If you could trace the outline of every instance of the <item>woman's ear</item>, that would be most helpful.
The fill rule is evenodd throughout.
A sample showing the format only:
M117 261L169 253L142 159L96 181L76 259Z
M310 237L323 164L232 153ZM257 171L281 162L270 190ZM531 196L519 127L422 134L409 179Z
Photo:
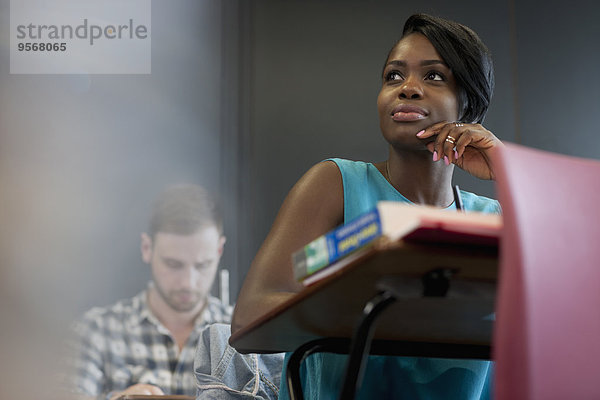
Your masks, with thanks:
M146 233L142 233L141 236L141 242L140 247L142 258L142 259L145 263L149 264L151 263L153 250L152 243L152 238Z

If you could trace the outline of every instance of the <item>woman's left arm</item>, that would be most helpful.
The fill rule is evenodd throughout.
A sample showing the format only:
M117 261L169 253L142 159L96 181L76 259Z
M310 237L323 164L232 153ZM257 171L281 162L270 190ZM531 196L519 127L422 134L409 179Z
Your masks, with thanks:
M427 148L434 154L434 161L443 160L448 163L452 163L472 175L481 179L496 179L490 159L490 154L498 147L504 145L495 135L480 124L470 124L459 122L439 122L425 129L418 137L422 139L427 139L435 136L435 140L427 144Z

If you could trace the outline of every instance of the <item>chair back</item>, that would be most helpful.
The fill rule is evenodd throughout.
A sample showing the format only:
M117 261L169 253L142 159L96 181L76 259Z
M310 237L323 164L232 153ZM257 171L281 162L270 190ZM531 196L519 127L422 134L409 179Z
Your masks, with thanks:
M600 399L600 264L600 161L581 159L509 144L498 151L494 159L498 196L503 209L504 228L501 244L496 323L494 328L493 355L496 362L495 399L502 400Z

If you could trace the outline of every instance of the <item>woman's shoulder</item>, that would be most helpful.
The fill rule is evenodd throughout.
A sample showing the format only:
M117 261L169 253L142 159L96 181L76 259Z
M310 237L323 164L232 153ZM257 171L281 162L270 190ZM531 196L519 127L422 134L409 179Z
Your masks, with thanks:
M340 174L342 170L337 162L340 161L342 165L345 160L339 159L327 159L315 164L305 172L301 179L297 182L306 187L307 183L316 184L317 187L325 183L340 180Z
M324 163L331 164L335 164L339 170L342 176L344 181L356 179L363 180L370 176L375 176L381 173L377 167L372 162L358 161L340 158L330 158L323 161Z
M373 164L368 162L351 160L342 158L329 158L322 161L325 162L330 161L336 164L340 170L344 171L345 170L365 170L373 166Z
M311 210L313 206L325 208L330 205L336 210L343 201L343 188L341 172L335 163L322 161L312 166L291 189L282 207L286 211L289 207L296 212L306 209Z

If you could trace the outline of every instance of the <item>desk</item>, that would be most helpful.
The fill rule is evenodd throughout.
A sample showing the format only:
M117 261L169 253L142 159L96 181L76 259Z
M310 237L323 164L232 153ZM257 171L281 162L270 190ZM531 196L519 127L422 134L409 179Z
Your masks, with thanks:
M378 239L371 247L361 250L354 261L335 273L305 288L287 301L262 316L230 337L229 343L241 353L261 353L293 351L307 342L324 337L351 338L356 324L366 303L380 291L382 282L388 281L402 292L397 301L381 314L376 325L372 353L412 356L489 359L498 266L498 246L468 246L420 244L402 242L387 243ZM448 293L442 297L423 297L423 276L441 268L452 272Z

